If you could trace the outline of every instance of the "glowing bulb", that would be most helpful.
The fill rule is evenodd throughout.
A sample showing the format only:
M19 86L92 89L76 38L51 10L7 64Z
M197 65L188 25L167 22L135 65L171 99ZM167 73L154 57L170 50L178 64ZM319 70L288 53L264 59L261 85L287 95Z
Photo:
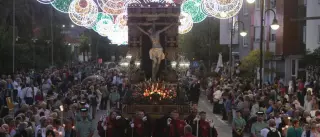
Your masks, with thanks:
M251 4L255 2L255 0L247 0L247 3Z
M241 34L240 35L243 37L245 37L247 34L247 32L243 31L239 33Z
M280 26L277 24L272 24L271 27L271 29L275 30L279 29Z
M220 15L223 19L224 18L228 16L227 15L225 12L221 12Z

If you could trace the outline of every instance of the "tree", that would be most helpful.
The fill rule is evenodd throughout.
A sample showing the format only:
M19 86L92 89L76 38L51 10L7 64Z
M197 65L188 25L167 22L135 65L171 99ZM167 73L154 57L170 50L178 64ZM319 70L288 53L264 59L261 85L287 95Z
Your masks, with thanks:
M260 50L252 50L247 56L242 59L239 67L242 74L249 77L254 77L256 69L257 68L260 66ZM270 60L272 57L272 53L270 52L264 52L264 60ZM265 71L266 73L266 70Z
M41 4L36 1L24 0L15 0L16 13L15 16L16 21L15 24L15 38L16 42L15 51L15 69L28 69L32 68L39 69L43 69L51 65L51 56L52 50L51 45L53 41L54 50L53 51L54 57L53 55L55 65L60 66L65 64L68 60L68 56L70 53L70 48L67 47L63 40L64 36L61 32L61 21L65 20L65 16L62 16L53 10L52 17L51 16L51 5L45 5ZM3 73L7 73L12 72L12 54L13 49L12 43L13 39L12 35L13 31L13 15L12 17L13 9L13 0L2 0L0 6L1 10L0 15L1 15L0 24L0 71ZM48 39L52 41L49 44L47 41ZM52 33L54 38L51 40L51 35ZM38 41L32 41L35 37ZM51 20L53 24L51 25Z
M86 61L86 55L89 60L89 56L88 54L90 50L89 41L89 37L85 35L85 33L83 33L82 35L81 33L80 40L80 51L83 55L83 61Z
M182 52L186 53L186 55L191 61L191 59L202 60L210 61L210 63L208 62L203 62L208 66L212 63L217 61L218 59L218 53L222 52L224 56L228 57L228 50L224 50L228 46L223 46L219 45L219 23L220 23L218 19L211 18L207 18L207 19L200 23L194 24L194 25L191 31L185 34L179 35L179 45L182 51Z

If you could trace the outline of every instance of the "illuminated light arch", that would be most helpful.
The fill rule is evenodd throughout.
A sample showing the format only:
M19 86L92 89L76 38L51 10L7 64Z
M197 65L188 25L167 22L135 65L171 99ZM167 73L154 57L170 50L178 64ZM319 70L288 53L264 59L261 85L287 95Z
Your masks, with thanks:
M88 4L86 7L81 7L79 4L79 2L82 0L73 0L70 5L69 10L69 16L72 22L77 25L80 26L85 26L83 27L91 28L95 23L97 19L98 15L98 8L96 4L93 0L87 0Z
M127 13L122 13L118 15L117 16L115 20L115 24L116 24L122 29L125 27L127 27Z
M194 23L198 23L203 21L207 16L201 9L201 1L199 0L189 0L185 2L184 2L181 7L182 11L191 15Z
M204 12L210 16L212 16L221 19L227 19L232 17L238 14L242 6L243 2L243 0L203 0L202 4L204 4L201 7Z
M51 4L51 2L55 1L53 0L37 0L39 3L44 4Z
M92 29L98 33L103 36L107 36L108 33L111 32L114 26L113 19L114 21L113 16L109 15L110 14L102 13L100 12L98 15L97 20L95 24L92 28Z
M74 0L56 0L52 2L51 1L51 5L57 10L64 13L69 13L69 6L72 4L70 3Z
M179 25L178 30L179 34L184 34L189 32L189 30L190 32L193 26L193 22L192 17L190 14L183 12L181 12L180 17L180 21L181 25Z
M124 12L126 8L125 9L126 5L126 1L124 0L97 0L97 2L99 6L104 12L109 14L116 15L120 14Z

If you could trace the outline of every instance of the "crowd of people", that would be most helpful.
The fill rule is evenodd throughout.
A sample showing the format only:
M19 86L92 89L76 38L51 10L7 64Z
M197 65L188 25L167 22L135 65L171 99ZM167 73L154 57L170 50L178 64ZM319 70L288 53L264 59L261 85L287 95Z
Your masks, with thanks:
M100 137L188 137L196 136L201 137L217 137L218 133L212 121L206 120L206 112L198 112L196 107L192 107L190 115L184 117L176 110L172 110L162 117L155 118L141 110L137 110L134 116L123 115L121 111L121 103L131 96L130 83L117 69L108 70L89 63L84 64L78 64L72 67L66 66L60 69L55 68L47 69L41 72L30 71L26 72L21 71L11 75L2 75L0 82L0 103L1 107L0 114L0 136L7 137L93 137L96 130ZM253 137L320 137L319 87L316 81L293 79L287 84L278 79L274 84L264 84L261 89L250 80L238 77L231 78L216 77L207 79L208 85L201 84L198 78L191 74L190 78L183 87L189 100L194 104L198 103L201 89L206 89L207 96L213 107L213 114L222 115L222 119L232 124L232 137L242 137L248 134ZM96 117L99 110L106 114L99 118ZM99 119L97 124L92 121L95 119Z
M233 133L233 137L242 137L248 133L253 137L320 137L320 130L319 91L319 86L316 81L309 80L305 81L293 78L287 85L282 80L278 80L273 84L264 84L262 89L256 86L251 80L237 77L232 79L226 78L211 78L208 83L207 94L208 99L213 105L213 114L222 114L222 119L227 121L232 125Z

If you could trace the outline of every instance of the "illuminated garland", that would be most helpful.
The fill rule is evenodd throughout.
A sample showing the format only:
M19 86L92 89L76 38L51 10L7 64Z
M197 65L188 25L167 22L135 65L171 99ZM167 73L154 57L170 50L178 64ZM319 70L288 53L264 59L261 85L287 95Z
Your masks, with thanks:
M192 29L193 25L193 21L191 15L187 13L183 12L181 12L180 19L181 26L180 24L178 30L179 34L183 34L187 33Z
M203 11L210 16L212 16L221 19L227 19L232 17L236 15L237 15L241 8L243 3L243 0L203 0L202 7L201 5L202 11Z
M110 31L112 31L114 25L113 20L114 20L112 16L107 14L103 13L100 12L98 15L96 24L91 28L102 36L106 37Z
M198 23L204 20L207 16L205 13L203 13L200 7L201 7L201 1L197 0L189 0L185 2L184 2L181 7L182 8L182 12L183 12L187 13L191 15L194 23Z
M43 4L49 4L55 0L36 0L40 3Z
M56 0L51 3L51 5L57 10L64 13L68 13L69 7L71 3L73 0Z
M122 13L118 15L115 20L115 24L117 24L120 28L124 29L122 28L127 27L127 13Z
M115 24L112 31L108 33L108 39L112 42L110 43L120 45L124 45L128 44L128 28L127 26L122 29L117 25Z
M87 4L88 5L84 5L86 6L81 5L81 2L85 0L75 0L70 4L69 11L69 16L72 22L77 25L82 26L89 28L90 28L93 26L97 19L98 13L98 8L94 1L92 0L86 0Z
M99 6L104 12L109 14L116 15L123 13L125 9L126 4L125 0L97 0L97 2Z

